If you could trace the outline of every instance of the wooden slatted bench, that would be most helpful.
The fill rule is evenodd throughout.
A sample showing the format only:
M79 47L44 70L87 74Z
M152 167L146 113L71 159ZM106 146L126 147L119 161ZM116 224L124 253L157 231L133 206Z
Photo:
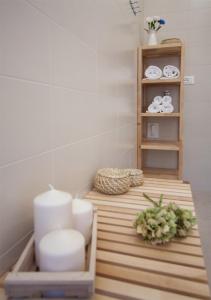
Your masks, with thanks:
M190 209L194 212L194 206L192 200L192 195L190 185L178 180L167 180L151 178L145 178L144 186L135 188L131 188L127 194L116 196L107 196L94 191L89 192L86 197L98 208L98 232L96 278L96 292L93 298L97 300L127 299L167 300L210 299L207 277L197 224L187 238L178 240L177 238L169 244L160 246L154 246L147 243L137 236L135 230L132 225L136 213L140 210L152 205L143 198L143 191L157 200L162 192L164 195L164 202L174 201L182 207Z

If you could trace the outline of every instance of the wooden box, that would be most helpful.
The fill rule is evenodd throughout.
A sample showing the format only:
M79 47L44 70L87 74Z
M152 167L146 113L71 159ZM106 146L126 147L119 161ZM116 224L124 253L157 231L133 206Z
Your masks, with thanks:
M96 254L97 230L97 212L95 209L94 214L92 230L92 235L90 243L87 247L86 268L84 272L42 272L36 271L37 267L35 262L34 247L34 237L32 236L16 264L11 272L9 272L5 280L5 288L7 296L11 299L35 299L37 300L46 298L47 300L49 291L55 292L55 296L59 291L59 296L53 298L55 299L76 298L85 298L89 297L93 294L94 290L95 276Z

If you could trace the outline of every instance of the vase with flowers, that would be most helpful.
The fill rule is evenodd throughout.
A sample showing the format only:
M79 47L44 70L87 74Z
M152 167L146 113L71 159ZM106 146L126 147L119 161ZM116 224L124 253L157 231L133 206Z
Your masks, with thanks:
M158 16L155 16L151 17L147 17L146 20L147 28L145 28L148 34L148 45L157 45L158 43L157 37L157 33L162 27L166 23L164 19L163 19Z

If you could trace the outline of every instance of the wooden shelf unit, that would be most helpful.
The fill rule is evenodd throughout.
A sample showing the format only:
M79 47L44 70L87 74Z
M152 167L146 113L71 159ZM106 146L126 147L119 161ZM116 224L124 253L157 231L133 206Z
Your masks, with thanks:
M183 79L184 77L184 46L179 43L177 44L162 44L154 46L144 46L138 48L138 72L137 105L137 162L138 168L143 170L146 176L150 176L164 178L171 178L182 179L183 165L183 119L184 85ZM168 89L168 85L174 89L178 89L178 99L176 99L179 110L172 113L152 113L146 112L146 108L143 103L146 103L146 89L151 89L159 87ZM157 140L155 141L149 140L144 137L144 123L154 117L161 121L165 119L166 121L175 119L178 127L178 135L176 141ZM180 77L175 79L165 79L151 80L144 78L144 74L147 64L147 60L154 59L158 60L163 59L170 62L166 64L172 64L171 59L176 57L178 61L180 72ZM177 155L177 166L175 169L155 168L148 168L145 164L143 152L148 150L171 151L176 151Z

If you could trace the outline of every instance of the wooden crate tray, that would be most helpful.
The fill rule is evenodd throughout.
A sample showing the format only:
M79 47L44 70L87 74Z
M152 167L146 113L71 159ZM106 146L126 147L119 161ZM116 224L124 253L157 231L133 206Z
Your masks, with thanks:
M95 209L94 214L92 230L92 236L91 241L87 248L86 270L83 272L40 272L36 271L36 265L34 257L34 237L32 236L18 261L11 272L7 276L5 280L5 288L7 296L11 299L44 299L43 293L50 291L61 291L62 295L59 299L76 297L80 298L89 297L93 294L95 282L96 251L97 235L97 212Z
M190 209L194 212L191 189L189 184L186 184L179 180L167 180L152 178L145 178L144 186L135 188L131 188L129 192L123 195L113 196L104 195L94 191L89 192L86 197L98 208L98 229L97 252L96 277L96 291L93 299L98 300L124 299L167 300L210 299L210 296L200 238L197 224L185 239L175 239L171 243L160 246L154 246L145 242L142 238L138 237L132 225L136 213L140 210L148 207L152 205L143 197L143 191L155 198L159 199L160 193L164 193L164 202L174 201L182 207Z

